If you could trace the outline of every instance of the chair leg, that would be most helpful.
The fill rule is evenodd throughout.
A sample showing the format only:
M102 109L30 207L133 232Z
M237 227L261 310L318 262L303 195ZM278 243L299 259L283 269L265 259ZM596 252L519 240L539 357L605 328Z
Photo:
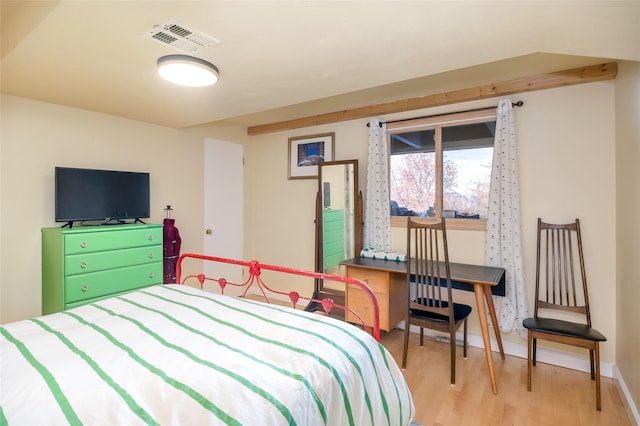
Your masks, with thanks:
M406 368L407 355L408 351L408 343L410 328L410 323L407 318L405 322L404 341L403 353L402 364L402 369Z
M591 380L595 380L594 363L594 350L589 350L590 358L590 364Z
M423 327L420 327L420 346L421 348L424 347L424 342L423 344L424 336L424 331Z
M533 360L532 351L534 355L535 353L533 346L536 339L533 339L531 331L528 331L528 346L527 369L527 389L530 393L531 389L532 368Z
M596 400L597 410L601 412L601 397L600 374L600 364L599 347L599 343L595 341L595 347L593 352L595 353L595 364L596 396Z
M533 341L532 358L532 363L535 367L536 361L537 343L537 339L535 338L533 338L532 343Z
M467 356L467 345L468 347L467 340L467 319L465 319L463 325L463 334L464 332L463 339L463 356L466 360Z
M454 331L450 333L450 346L451 368L451 379L450 381L451 385L455 385L455 381L456 347L456 340L455 331Z

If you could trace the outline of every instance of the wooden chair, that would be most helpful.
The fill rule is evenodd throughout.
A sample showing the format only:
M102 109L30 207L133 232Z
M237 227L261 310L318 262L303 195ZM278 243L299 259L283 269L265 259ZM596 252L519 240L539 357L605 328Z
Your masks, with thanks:
M420 326L420 346L423 347L423 329L427 328L449 334L451 354L451 385L455 384L456 332L462 323L464 326L463 356L467 357L467 318L473 309L469 305L453 303L445 222L444 218L423 220L419 222L414 218L408 217L407 224L407 307L405 322L404 347L403 353L402 368L406 368L409 334L411 325ZM410 282L413 276L414 282Z
M596 401L597 411L601 410L599 343L607 340L604 335L592 327L591 320L579 220L568 224L550 224L538 219L536 287L535 291L536 297L533 317L524 319L523 325L528 331L528 365L527 390L531 391L532 366L536 363L537 338L589 349L590 355L591 379L596 381ZM580 314L578 320L585 319L582 323L571 322L564 319L544 317L539 314L542 308L547 316L554 310L563 310ZM573 248L577 244L577 254Z

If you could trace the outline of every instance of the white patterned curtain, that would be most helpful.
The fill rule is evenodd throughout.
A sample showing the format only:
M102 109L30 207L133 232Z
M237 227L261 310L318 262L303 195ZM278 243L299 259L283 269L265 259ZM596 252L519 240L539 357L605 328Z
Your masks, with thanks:
M388 153L386 135L386 124L381 122L377 119L371 119L369 125L369 133L368 156L364 213L363 246L367 248L388 251L391 245L390 226L390 210L388 164Z
M485 244L485 264L489 266L500 266L506 269L506 297L495 298L499 327L504 332L516 331L525 339L527 334L521 323L528 315L528 305L523 266L521 238L519 191L516 150L515 126L511 99L501 99L498 106L490 189L486 239Z

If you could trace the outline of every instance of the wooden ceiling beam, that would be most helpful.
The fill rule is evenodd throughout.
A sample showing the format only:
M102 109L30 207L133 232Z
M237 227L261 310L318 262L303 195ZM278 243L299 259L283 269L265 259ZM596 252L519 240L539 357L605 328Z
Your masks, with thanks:
M256 126L248 128L248 135L256 135L357 119L370 117L385 114L389 114L470 101L546 89L613 79L617 76L617 63L613 62L555 72L474 87L379 104L328 113Z

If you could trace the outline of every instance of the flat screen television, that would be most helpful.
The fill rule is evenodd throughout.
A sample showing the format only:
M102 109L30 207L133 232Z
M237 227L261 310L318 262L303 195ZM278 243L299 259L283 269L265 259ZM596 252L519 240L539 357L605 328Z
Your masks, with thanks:
M55 222L66 222L71 227L75 221L101 221L105 224L117 224L141 221L141 219L150 217L150 182L149 173L141 172L89 169L61 167L55 167Z

